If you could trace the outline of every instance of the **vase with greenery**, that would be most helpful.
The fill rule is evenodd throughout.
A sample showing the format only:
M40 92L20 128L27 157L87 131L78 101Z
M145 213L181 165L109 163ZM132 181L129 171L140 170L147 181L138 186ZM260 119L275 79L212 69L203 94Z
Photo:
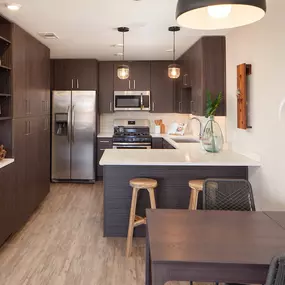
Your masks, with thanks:
M202 139L202 144L205 150L212 153L217 153L221 151L223 147L224 141L223 135L221 129L219 125L215 120L214 117L216 113L217 109L221 103L222 99L222 95L221 91L214 100L212 94L208 91L207 90L206 112L206 118L208 118L208 122L207 122L203 132Z

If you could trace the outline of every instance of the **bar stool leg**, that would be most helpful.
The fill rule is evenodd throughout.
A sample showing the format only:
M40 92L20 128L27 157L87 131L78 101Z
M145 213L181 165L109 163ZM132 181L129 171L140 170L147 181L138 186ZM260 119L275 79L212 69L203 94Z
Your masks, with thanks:
M127 246L126 253L127 257L129 257L131 253L133 237L134 227L136 211L137 198L139 189L133 188L132 200L131 205L129 221L128 235L127 240Z
M189 206L189 210L197 210L198 197L199 191L196 190L198 189L192 188L191 187L191 192Z
M148 188L147 191L148 189L150 199L151 209L156 209L156 204L154 190L153 188Z

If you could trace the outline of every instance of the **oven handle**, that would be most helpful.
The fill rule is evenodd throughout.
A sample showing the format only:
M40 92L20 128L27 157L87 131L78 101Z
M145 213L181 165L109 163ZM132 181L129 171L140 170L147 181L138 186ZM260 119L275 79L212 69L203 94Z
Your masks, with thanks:
M130 145L126 146L113 146L113 149L116 149L120 147L126 149L131 148L132 149L137 148L140 149L138 148L145 149L151 149L151 146L150 145L146 146L141 146L143 145L137 146L133 146Z
M121 143L113 142L113 146L151 146L151 143Z

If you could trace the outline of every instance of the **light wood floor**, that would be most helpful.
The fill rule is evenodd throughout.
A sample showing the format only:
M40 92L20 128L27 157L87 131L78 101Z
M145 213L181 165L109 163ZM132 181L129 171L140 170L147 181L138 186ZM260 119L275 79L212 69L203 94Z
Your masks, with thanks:
M102 238L103 214L103 186L100 182L93 185L63 184L52 184L51 192L38 210L23 229L6 242L0 250L0 285L113 285L117 284L130 285L144 285L145 244L143 239L139 239L134 242L132 258L125 258L126 238ZM174 285L179 283L170 283Z

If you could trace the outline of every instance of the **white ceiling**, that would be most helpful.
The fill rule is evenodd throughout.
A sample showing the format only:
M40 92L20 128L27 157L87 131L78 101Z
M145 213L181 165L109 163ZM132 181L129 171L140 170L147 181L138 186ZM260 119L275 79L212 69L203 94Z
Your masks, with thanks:
M165 50L172 48L172 35L168 30L169 26L176 25L175 14L177 0L143 0L139 1L129 0L17 0L9 1L21 4L22 8L18 12L6 10L3 0L0 0L0 12L8 18L18 24L50 48L52 58L96 58L100 60L120 60L113 54L121 51L120 47L115 48L110 45L122 42L122 35L116 31L116 27L121 26L126 26L130 27L130 32L126 34L126 41L125 55L127 60L164 60L171 59L172 55ZM187 29L182 29L177 35L177 56L180 55L203 35L218 35L225 34L227 31L215 31L210 32L198 31ZM55 32L58 36L60 40L46 40L41 38L37 32Z

